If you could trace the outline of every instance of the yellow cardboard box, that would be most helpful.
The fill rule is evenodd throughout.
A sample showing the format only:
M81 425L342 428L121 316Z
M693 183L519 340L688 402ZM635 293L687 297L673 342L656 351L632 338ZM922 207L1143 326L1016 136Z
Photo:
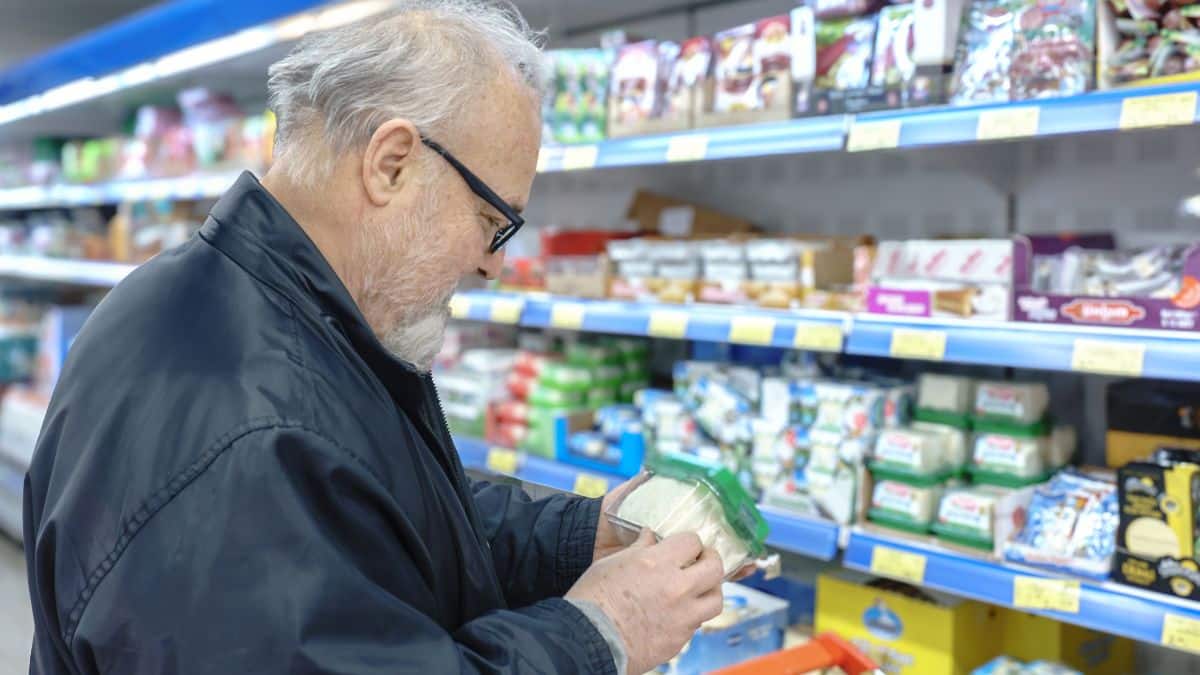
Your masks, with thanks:
M1003 653L1021 661L1045 660L1058 662L1090 675L1120 675L1134 671L1134 646L1131 640L1060 622L1053 619L1003 608Z
M1003 639L999 610L984 603L962 599L922 589L920 598L891 590L863 585L859 580L863 576L842 572L834 574L823 574L818 578L816 632L832 631L854 643L877 662L885 673L903 675L964 675L1001 653ZM896 582L884 582L892 587Z

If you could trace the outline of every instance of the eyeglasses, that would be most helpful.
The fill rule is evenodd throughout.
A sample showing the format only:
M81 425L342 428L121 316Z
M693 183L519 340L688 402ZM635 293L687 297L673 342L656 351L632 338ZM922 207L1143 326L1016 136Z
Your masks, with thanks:
M498 211L508 222L496 232L489 248L489 253L496 253L523 225L525 221L522 217L479 178L454 157L451 153L439 144L422 136L423 143L443 157L459 174L472 192Z

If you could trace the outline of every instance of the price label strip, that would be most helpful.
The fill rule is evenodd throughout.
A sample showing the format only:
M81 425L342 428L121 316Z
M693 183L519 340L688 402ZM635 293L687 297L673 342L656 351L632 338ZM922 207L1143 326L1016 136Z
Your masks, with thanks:
M847 142L847 151L855 152L898 148L900 139L901 120L865 121L855 120L851 125Z
M843 344L843 334L841 326L825 324L797 324L793 346L797 349L811 351L841 352Z
M1014 578L1012 603L1014 607L1028 609L1052 610L1067 613L1078 614L1080 604L1080 582L1072 580L1051 579L1019 575Z
M980 141L1012 139L1034 136L1037 134L1040 118L1040 108L1035 106L1022 106L1013 108L1002 108L985 110L980 113L977 125L976 139Z
M707 135L699 134L688 134L672 137L669 141L666 153L666 162L683 162L705 160L709 139Z
M455 319L466 319L469 315L471 304L470 300L463 296L455 294L451 299L449 305L451 317Z
M673 339L681 339L686 335L688 324L688 316L685 312L675 311L653 311L650 315L647 330L648 336Z
M1164 612L1161 639L1162 645L1177 649L1200 653L1200 620L1190 618Z
M608 484L605 479L584 473L580 473L576 477L573 488L573 492L585 497L599 497L605 495L608 490Z
M524 306L523 300L513 299L497 299L492 301L490 312L490 321L496 323L515 324L519 322Z
M595 168L598 156L598 147L595 145L585 145L583 146L568 146L563 150L562 159L562 169L566 171L588 169Z
M872 550L870 569L872 573L907 581L918 585L923 584L926 566L926 557L920 554L903 551L885 546L876 545Z
M1197 101L1197 91L1131 97L1123 100L1121 109L1119 125L1120 129L1130 129L1192 124L1196 121Z
M731 323L728 341L734 343L754 345L771 345L775 326L775 320L767 317L735 317Z
M890 347L890 355L895 358L903 358L939 361L944 360L947 340L947 336L944 331L898 328L892 332Z
M585 309L584 305L577 303L567 303L557 302L552 305L550 321L551 325L556 328L571 330L578 330L582 328L585 314Z
M1138 343L1109 341L1081 338L1074 340L1071 367L1074 371L1102 374L1138 377L1144 373L1145 345Z
M519 463L519 456L515 451L507 449L497 448L493 448L488 451L486 459L486 467L491 471L500 474L511 476L515 475L518 469Z

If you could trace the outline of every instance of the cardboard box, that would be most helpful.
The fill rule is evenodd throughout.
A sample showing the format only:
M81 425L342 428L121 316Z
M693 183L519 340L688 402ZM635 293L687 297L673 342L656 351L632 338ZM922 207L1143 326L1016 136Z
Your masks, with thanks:
M1112 236L1069 238L1046 236L1019 236L1014 239L1013 278L1013 320L1041 323L1059 323L1090 326L1123 327L1190 331L1200 331L1200 243L1184 251L1177 293L1170 297L1152 297L1148 295L1069 295L1039 291L1035 282L1039 266L1044 266L1046 261L1059 257L1070 247L1105 250L1112 248Z
M1180 447L1200 450L1200 386L1192 383L1139 380L1129 380L1109 384L1106 393L1106 464L1115 468L1130 462L1148 457L1159 447Z
M1116 581L1137 587L1192 600L1200 600L1200 559L1197 554L1196 498L1200 491L1200 453L1183 450L1158 450L1153 461L1131 463L1118 469L1118 497L1120 512L1113 576Z
M1121 675L1134 672L1134 646L1131 640L1015 610L1001 608L1003 624L1003 653L1019 660L1027 661L1044 660L1058 662L1090 675Z
M788 602L781 599L739 584L727 583L723 585L725 612L716 619L707 623L700 628L678 656L657 670L668 675L699 675L782 649L784 632L787 626Z
M871 282L866 294L867 312L902 316L975 318L997 320L1007 320L1011 311L1012 281L1012 242L1002 239L983 240L917 240L880 242L877 248Z
M849 640L875 661L884 672L899 675L964 675L999 654L1002 644L1000 611L986 604L910 587L894 582L883 582L880 587L867 586L858 581L864 577L847 572L819 575L817 587L816 632L831 631Z
M636 223L641 231L672 237L692 237L699 238L752 232L757 228L747 220L689 202L644 190L637 190L626 212L626 218Z

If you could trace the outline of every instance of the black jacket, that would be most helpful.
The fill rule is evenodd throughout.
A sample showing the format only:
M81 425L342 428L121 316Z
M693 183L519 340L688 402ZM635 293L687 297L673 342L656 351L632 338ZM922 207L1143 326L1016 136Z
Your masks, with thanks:
M31 672L133 675L315 673L616 672L608 646L584 615L560 597L591 562L600 503L562 496L532 502L516 488L472 482L464 475L430 379L389 355L371 332L345 288L302 230L252 176L245 173L218 203L197 238L142 265L101 302L74 343L48 412L25 484L24 528L35 625Z

